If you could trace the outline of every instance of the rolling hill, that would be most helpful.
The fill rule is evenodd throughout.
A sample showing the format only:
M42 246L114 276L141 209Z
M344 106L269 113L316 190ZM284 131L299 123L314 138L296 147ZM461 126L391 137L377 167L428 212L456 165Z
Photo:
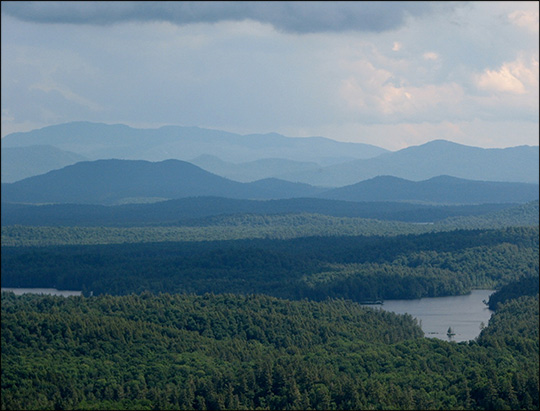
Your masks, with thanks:
M272 178L330 188L340 187L383 175L393 176L414 181L420 181L443 175L472 180L506 182L538 183L539 169L539 146L526 146L487 149L438 140L392 152L369 144L339 142L323 137L293 138L274 133L242 135L223 131L196 127L166 126L155 129L139 129L120 124L108 124L85 122L72 122L8 135L2 139L2 149L12 160L3 155L3 162L11 162L8 168L2 167L2 182L13 182L21 176L28 177L56 169L68 164L54 163L54 153L48 159L44 150L39 158L35 158L31 163L11 154L10 150L16 148L20 149L38 145L47 145L62 151L76 154L90 160L111 159L144 160L153 162L174 159L192 162L207 171L240 182L251 182L261 179ZM15 178L8 175L9 170L18 170Z
M212 174L190 163L179 160L170 160L159 162L151 162L140 160L121 160L114 159L81 162L41 175L2 185L2 202L38 204L49 203L108 204L141 203L200 196L211 196L238 199L277 199L311 197L358 202L383 201L402 201L447 204L507 203L522 203L538 199L538 184L473 181L443 176L420 182L416 182L388 176L379 177L336 189L327 190L300 183L293 183L273 178L247 183L241 183Z
M449 204L505 203L511 202L522 203L539 199L539 184L516 183L467 180L448 176L439 176L423 181L417 182L390 176L380 176L351 185L327 191L317 196L323 198L350 201L407 201Z
M389 202L356 202L310 198L305 198L274 200L248 200L214 197L193 197L152 203L116 205L112 206L85 204L64 204L36 205L9 203L2 203L1 211L2 225L65 226L136 226L159 225L187 225L196 226L208 224L208 218L213 218L211 225L224 218L245 215L265 215L313 214L337 217L348 217L395 221L428 223L443 220L450 217L476 216L508 209L518 206L514 204L493 204L450 206ZM530 220L530 212L525 216Z
M144 202L200 196L217 196L229 198L253 198L264 199L306 196L319 192L319 189L303 184L294 184L289 182L276 180L265 180L252 183L239 183L208 172L192 164L178 160L170 160L159 162L151 162L139 160L119 160L114 159L82 162L57 170L9 184L2 184L2 202L35 203L116 204L130 202Z
M443 140L435 140L419 146L410 147L394 152L386 153L374 158L356 160L340 164L329 166L306 172L281 175L280 178L320 186L337 187L354 184L360 181L383 175L393 176L415 181L425 180L442 175L447 175L470 180L535 183L539 183L539 146L522 146L500 149L489 149L467 146Z

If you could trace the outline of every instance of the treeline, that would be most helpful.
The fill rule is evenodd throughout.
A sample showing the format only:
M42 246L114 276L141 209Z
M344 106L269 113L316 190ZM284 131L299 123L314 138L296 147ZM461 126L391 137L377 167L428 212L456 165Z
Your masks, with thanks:
M474 215L448 218L432 223L415 223L367 218L335 216L303 212L282 214L229 214L199 218L188 218L172 223L163 215L160 221L156 215L153 225L103 226L82 226L74 221L75 226L47 226L48 219L39 217L52 206L19 206L35 213L35 225L9 225L9 218L4 219L1 234L2 246L13 246L86 245L159 242L174 241L205 241L249 239L261 238L266 239L286 239L310 236L350 236L369 235L388 236L469 229L503 228L513 226L539 226L538 201L514 207L507 205L456 206L461 213L486 213L478 216ZM92 219L92 206L79 206L88 212ZM74 205L62 205L68 216L70 208L78 206ZM418 221L431 221L428 217L422 217L418 214ZM404 209L401 213L420 211ZM381 207L387 203L376 203ZM9 208L15 205L5 205Z
M202 294L207 293L264 294L296 300L305 298L319 300L334 297L361 301L379 299L414 298L464 294L473 288L499 287L523 277L538 275L539 266L538 245L538 227L493 230L468 230L387 237L371 236L307 237L284 240L252 240L98 245L88 246L2 247L2 287L46 287L81 290L85 293L122 295L146 291Z
M540 277L536 275L524 277L505 285L499 290L492 294L489 299L488 305L491 310L496 310L500 304L507 302L508 300L517 298L521 296L533 296L539 294L540 282Z
M439 222L438 225L460 229L472 229L495 228L514 226L535 226L539 224L539 218L540 214L539 207L539 201L537 200L515 207L507 208L497 211L493 211L478 215L458 216L450 217Z
M127 296L59 297L2 293L1 406L7 410L40 409L214 409L340 409L472 409L485 410L508 409L539 409L538 297L525 296L501 305L477 341L459 344L433 339L423 339L421 330L412 318L360 306L344 299L323 302L287 301L265 296L140 294Z
M192 197L147 204L132 204L113 206L82 204L58 204L36 205L9 203L2 203L1 211L2 225L59 226L102 226L125 227L155 225L168 225L181 226L193 220L225 215L252 214L261 215L306 214L317 214L335 217L363 218L390 221L413 222L436 222L452 217L478 216L500 211L513 209L522 205L501 203L470 205L433 205L402 202L363 202L302 198L263 201L257 200L241 200L218 197ZM518 216L514 222L520 221L518 225L525 225L523 218Z
M189 241L214 241L248 239L287 239L310 236L341 236L376 235L380 236L425 233L433 230L432 226L390 221L382 221L359 218L337 217L311 214L263 215L244 214L231 216L212 217L184 222L182 226L120 227L68 227L56 226L52 227L40 226L1 226L2 246L92 245L97 244L110 244Z
M478 338L478 342L482 345L496 348L509 347L517 351L538 356L539 342L539 295L537 289L535 295L523 295L518 297L510 298L504 303L499 304L495 315L490 319L489 326L483 330Z

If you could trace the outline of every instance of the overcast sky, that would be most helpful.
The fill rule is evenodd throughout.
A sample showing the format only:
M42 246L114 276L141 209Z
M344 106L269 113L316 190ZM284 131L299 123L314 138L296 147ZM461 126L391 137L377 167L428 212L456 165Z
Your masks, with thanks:
M158 127L164 125L200 126L245 134L275 132L294 137L323 136L336 140L367 143L394 150L440 138L478 147L503 147L539 144L539 2L183 2L1 2L1 135L72 121L86 121L127 124L136 127Z

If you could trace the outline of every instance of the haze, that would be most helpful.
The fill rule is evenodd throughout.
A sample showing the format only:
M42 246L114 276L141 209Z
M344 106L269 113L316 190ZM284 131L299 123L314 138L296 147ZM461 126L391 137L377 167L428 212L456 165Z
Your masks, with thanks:
M169 125L199 126L244 134L275 132L294 137L323 136L334 140L373 144L393 151L437 139L486 148L538 144L539 125L539 2L15 2L1 2L2 135L72 121L92 121L141 127Z

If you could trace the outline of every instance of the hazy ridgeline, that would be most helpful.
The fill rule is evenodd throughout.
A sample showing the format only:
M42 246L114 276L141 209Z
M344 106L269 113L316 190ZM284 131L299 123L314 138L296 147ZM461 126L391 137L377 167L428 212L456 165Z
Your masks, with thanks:
M244 135L195 127L168 126L157 129L138 129L119 124L115 125L85 122L73 122L20 133L13 133L2 139L2 182L9 183L74 164L82 158L91 161L105 159L141 160L156 162L173 159L190 162L212 173L235 181L250 182L261 179L276 178L291 182L328 187L341 187L379 176L392 176L415 181L425 180L444 175L471 180L502 182L538 183L539 168L538 157L538 146L521 146L502 149L484 149L441 140L437 140L393 152L368 144L340 142L321 137L303 138L288 137L274 133Z
M480 149L439 140L393 153L373 146L334 142L323 138L293 139L275 134L243 136L198 128L167 127L146 131L92 123L71 123L8 136L2 142L2 286L82 290L81 297L2 294L2 409L480 409L539 409L538 275L539 271L538 148ZM486 303L496 312L476 340L460 343L424 338L420 325L409 315L398 315L358 304L380 300L464 295L477 288L497 289Z
M1 410L540 410L540 225L540 157L538 137L538 2L163 2L2 2L1 259Z

